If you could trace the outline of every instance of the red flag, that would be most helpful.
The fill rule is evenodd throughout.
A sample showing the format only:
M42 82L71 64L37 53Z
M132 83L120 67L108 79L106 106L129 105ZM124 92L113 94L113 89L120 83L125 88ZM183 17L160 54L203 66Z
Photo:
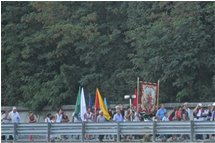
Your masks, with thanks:
M96 110L100 108L99 106L98 93L96 91L96 94L94 106L94 113L96 113Z
M134 95L136 95L136 98L133 99L132 105L133 109L135 106L137 109L137 103L138 105L137 101L138 103L137 90L135 87Z

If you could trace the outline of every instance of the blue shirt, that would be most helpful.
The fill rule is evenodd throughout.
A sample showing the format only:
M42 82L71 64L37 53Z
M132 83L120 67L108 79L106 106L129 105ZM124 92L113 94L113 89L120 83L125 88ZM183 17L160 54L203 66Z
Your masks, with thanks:
M122 122L123 120L123 118L121 114L116 113L113 118L113 121L118 122Z
M156 116L159 117L159 120L162 120L164 116L164 113L167 112L165 108L161 108L157 111Z

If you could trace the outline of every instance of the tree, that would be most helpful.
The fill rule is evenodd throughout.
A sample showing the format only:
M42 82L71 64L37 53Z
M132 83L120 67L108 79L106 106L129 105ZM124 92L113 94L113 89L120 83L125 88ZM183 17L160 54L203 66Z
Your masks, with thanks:
M2 2L2 105L23 105L33 110L39 111L44 107L56 108L64 104L75 104L77 92L80 85L84 87L87 93L94 95L97 87L100 89L102 95L107 97L110 103L123 103L123 95L128 94L132 94L136 85L136 76L142 77L144 81L156 82L159 78L161 80L160 95L161 102L190 101L203 101L214 100L213 94L215 90L215 73L214 22L215 24L214 12L215 4L212 2Z

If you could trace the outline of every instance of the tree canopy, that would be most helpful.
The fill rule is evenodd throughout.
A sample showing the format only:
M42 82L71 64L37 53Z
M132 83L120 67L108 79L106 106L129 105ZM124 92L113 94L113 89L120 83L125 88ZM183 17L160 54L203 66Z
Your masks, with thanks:
M141 80L155 82L160 79L160 102L193 101L215 101L215 2L67 2L14 2L10 1L1 3L2 12L1 29L2 40L1 47L1 71L2 105L22 105L35 110L40 110L47 105L52 108L65 104L75 104L77 94L79 85L83 86L88 94L94 95L97 86L99 87L102 95L107 97L109 103L118 103L123 102L123 95L133 93L136 86L136 78L141 76Z

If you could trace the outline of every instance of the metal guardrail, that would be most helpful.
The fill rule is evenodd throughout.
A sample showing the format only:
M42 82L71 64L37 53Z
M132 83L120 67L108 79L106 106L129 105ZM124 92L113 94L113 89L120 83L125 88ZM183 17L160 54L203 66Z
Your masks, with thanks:
M116 141L120 143L120 137L124 135L143 135L147 134L152 136L153 141L156 141L156 135L190 135L190 141L195 141L195 134L208 134L210 135L215 134L215 122L206 121L204 122L195 122L193 121L181 122L174 121L170 122L122 122L118 123L114 122L96 123L35 123L31 124L27 123L11 124L7 123L1 124L1 135L13 135L13 140L18 142L22 140L20 140L20 136L29 136L33 135L42 136L44 137L39 140L45 142L50 141L51 138L55 136L75 136L79 137L77 141L85 142L85 135L112 135L116 137ZM28 138L25 139L28 141Z

